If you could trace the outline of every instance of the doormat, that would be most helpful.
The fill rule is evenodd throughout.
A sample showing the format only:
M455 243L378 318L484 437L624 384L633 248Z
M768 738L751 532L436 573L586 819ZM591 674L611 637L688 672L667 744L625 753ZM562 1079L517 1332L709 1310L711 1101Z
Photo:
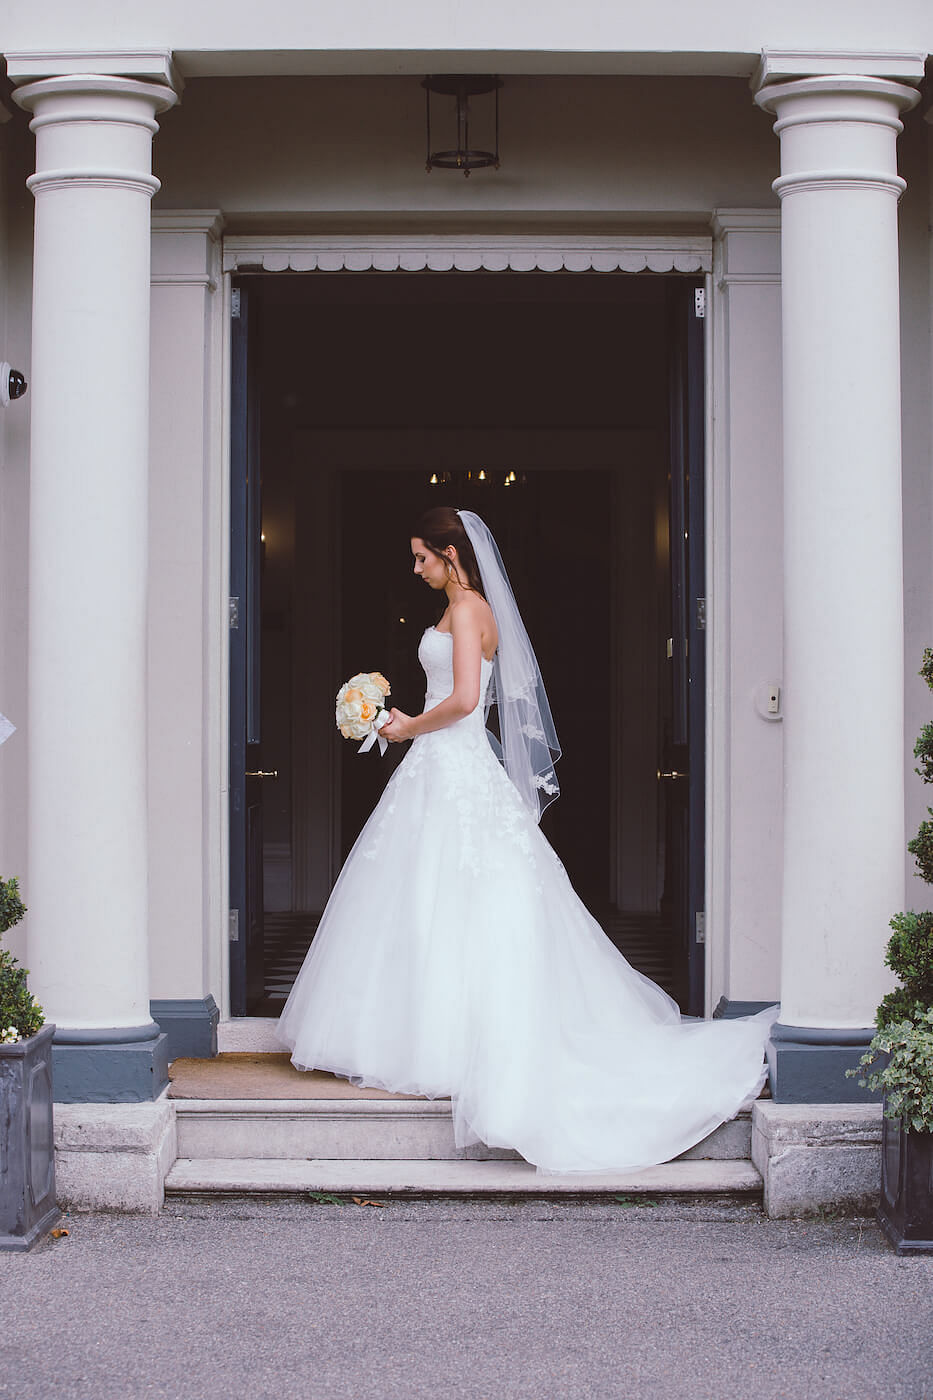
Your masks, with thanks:
M394 1093L378 1088L360 1088L337 1076L321 1070L299 1071L291 1063L288 1053L259 1053L225 1052L213 1058L177 1058L169 1065L169 1097L180 1099L420 1099L423 1095Z

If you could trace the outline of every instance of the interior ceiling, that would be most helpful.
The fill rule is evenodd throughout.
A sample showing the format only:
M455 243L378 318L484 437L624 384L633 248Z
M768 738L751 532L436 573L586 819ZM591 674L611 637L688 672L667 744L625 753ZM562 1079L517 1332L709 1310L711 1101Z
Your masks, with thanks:
M572 274L429 274L344 274L268 279L262 318L262 359L267 411L288 416L294 427L363 428L478 426L520 428L650 428L663 423L667 411L665 286L662 278Z

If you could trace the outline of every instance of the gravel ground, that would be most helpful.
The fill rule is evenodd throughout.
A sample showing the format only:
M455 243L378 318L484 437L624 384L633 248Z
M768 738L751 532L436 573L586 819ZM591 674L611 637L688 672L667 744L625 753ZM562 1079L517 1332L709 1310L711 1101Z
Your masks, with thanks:
M64 1219L69 1235L41 1242L29 1255L0 1255L0 1396L100 1400L309 1397L313 1400L494 1400L603 1400L745 1400L749 1397L843 1400L933 1400L933 1258L896 1258L873 1221L846 1218L769 1222L757 1205L556 1201L387 1200L385 1206L252 1199L171 1202L159 1217L75 1214Z

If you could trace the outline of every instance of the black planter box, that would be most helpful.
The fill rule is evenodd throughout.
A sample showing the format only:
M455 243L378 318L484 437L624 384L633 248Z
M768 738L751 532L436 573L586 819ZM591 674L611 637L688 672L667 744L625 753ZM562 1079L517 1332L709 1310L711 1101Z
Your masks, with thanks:
M900 1120L884 1117L882 1133L882 1185L877 1217L886 1236L898 1254L933 1254L933 1133L903 1130Z
M61 1215L55 1199L52 1074L52 1039L56 1026L48 1024L35 1035L12 1045L0 1045L0 1251L27 1251L56 1224Z

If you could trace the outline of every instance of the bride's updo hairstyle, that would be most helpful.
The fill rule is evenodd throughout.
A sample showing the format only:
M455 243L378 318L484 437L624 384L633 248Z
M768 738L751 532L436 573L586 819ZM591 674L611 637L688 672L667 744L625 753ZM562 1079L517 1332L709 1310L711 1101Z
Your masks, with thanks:
M457 551L458 560L470 589L485 597L480 574L472 544L455 509L451 507L438 506L423 513L412 532L412 538L419 538L434 555L447 561L442 551L449 546L454 546Z

